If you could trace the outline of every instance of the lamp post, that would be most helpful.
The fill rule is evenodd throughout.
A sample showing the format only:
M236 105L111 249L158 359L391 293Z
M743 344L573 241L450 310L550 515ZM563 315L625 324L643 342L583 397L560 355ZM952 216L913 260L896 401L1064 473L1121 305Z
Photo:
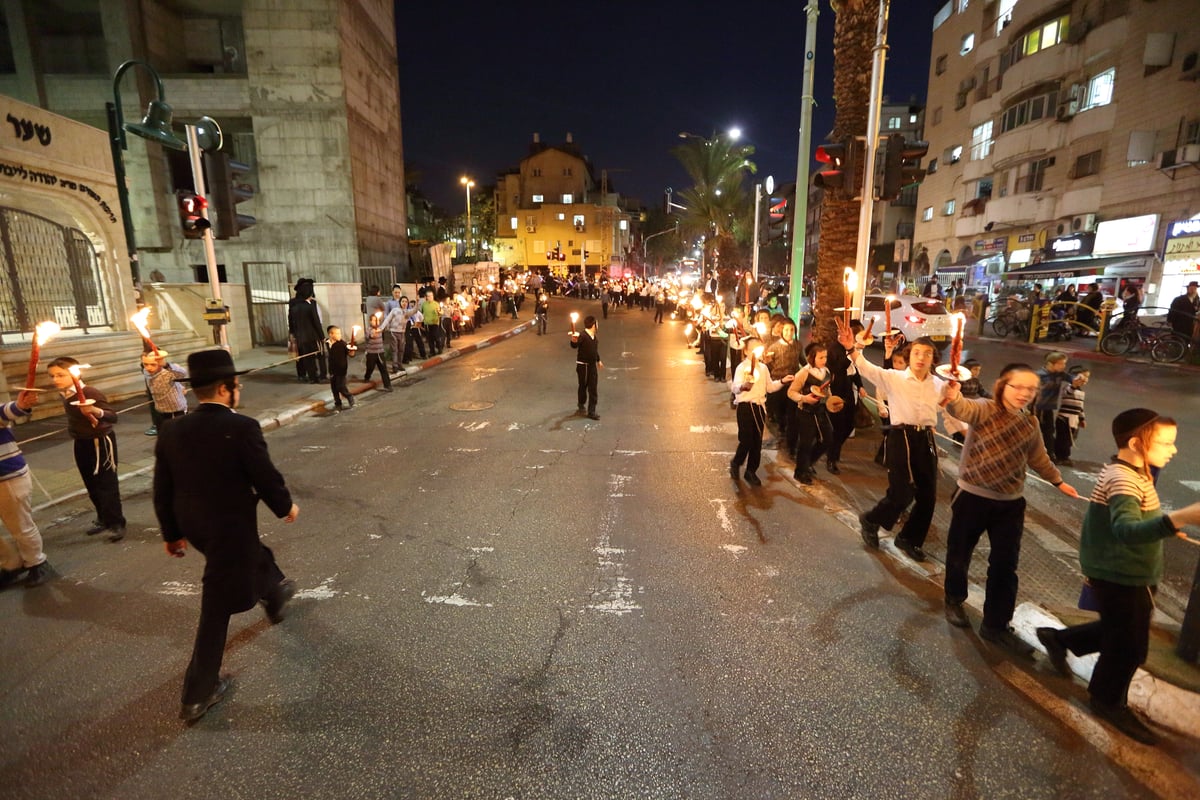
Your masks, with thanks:
M471 189L476 183L466 176L460 177L460 183L465 187L466 197L466 230L464 258L472 251L471 208Z
M171 129L172 109L165 101L165 93L160 75L148 64L137 60L127 60L119 66L113 77L113 103L106 103L107 117L115 180L133 281L140 285L139 262L135 235L129 203L128 191L123 152L127 149L126 131L175 150L187 150L187 144L175 136ZM143 122L125 124L120 91L120 81L124 74L133 66L139 66L148 71L155 81L156 99L150 101Z
M674 227L670 229L662 231L643 237L643 279L645 279L647 274L647 244L650 239L670 233L678 233L679 224L677 219Z

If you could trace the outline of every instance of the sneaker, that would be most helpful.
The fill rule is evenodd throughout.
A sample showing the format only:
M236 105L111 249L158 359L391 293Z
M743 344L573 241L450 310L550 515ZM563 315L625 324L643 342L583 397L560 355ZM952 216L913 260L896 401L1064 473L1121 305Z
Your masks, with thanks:
M1038 627L1036 631L1036 636L1045 649L1049 660L1051 664L1059 674L1068 677L1072 674L1066 659L1067 655L1067 648L1059 642L1057 629L1048 627Z
M970 628L970 623L967 617L962 603L952 601L948 599L945 602L944 612L946 620L955 627L964 628Z
M156 436L158 432L156 426L152 426L144 431L144 435L149 436Z
M52 569L46 561L43 562L30 568L27 573L25 584L26 587L33 587L42 585L54 575Z
M981 638L991 643L1000 645L1023 657L1032 658L1035 648L1018 637L1010 627L999 629L984 624L980 626L979 633Z
M1137 741L1147 745L1156 745L1159 740L1157 735L1152 731L1125 705L1111 705L1090 696L1088 703L1089 707L1096 716L1108 722L1124 734Z
M871 548L878 549L879 545L879 538L878 533L879 529L879 525L868 520L866 513L858 515L861 528L861 536L865 544Z

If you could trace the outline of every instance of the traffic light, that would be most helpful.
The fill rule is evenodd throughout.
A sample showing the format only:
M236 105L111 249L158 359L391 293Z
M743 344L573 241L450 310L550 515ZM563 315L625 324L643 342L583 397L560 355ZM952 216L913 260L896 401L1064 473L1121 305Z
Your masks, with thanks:
M586 260L589 256L589 251L585 249L582 252L583 259Z
M243 177L250 168L247 164L233 160L228 153L217 151L203 153L208 190L216 216L215 238L224 240L239 237L240 231L255 225L255 217L237 213L237 204L253 199L255 193L253 187L243 181Z
M826 189L836 189L842 191L846 196L853 198L859 195L859 186L855 176L860 144L852 137L842 142L826 143L818 147L815 157L817 161L828 164L829 168L819 171L813 178L813 185Z
M906 142L903 135L898 133L887 136L883 161L883 178L879 188L878 199L888 201L897 199L904 188L921 183L926 171L918 166L920 159L926 155L929 146L928 142L922 141Z
M178 190L177 196L181 227L185 238L194 239L202 239L205 231L212 227L210 221L202 216L201 211L207 208L207 201L203 196L199 196L188 190Z

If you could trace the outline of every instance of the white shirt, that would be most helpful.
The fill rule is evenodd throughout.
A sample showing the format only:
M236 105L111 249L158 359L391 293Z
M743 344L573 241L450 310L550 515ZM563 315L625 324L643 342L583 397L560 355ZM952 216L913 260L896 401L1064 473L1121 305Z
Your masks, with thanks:
M873 364L860 354L855 363L861 375L886 391L889 416L892 425L936 426L942 390L946 383L931 372L924 380L919 380L909 368L902 371L884 369Z
M770 379L769 369L761 361L756 364L755 370L752 377L750 371L751 359L744 359L735 370L731 384L736 403L750 402L764 405L767 393L779 391L784 384L780 381ZM749 381L753 381L751 386L748 390L742 391L741 386Z

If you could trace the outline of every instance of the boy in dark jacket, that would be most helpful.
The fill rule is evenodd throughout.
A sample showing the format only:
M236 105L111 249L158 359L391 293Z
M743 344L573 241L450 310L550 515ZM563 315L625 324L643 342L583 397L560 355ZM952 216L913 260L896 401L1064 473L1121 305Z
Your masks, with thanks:
M341 411L343 407L341 398L345 397L350 408L354 408L355 402L353 396L349 393L346 381L348 369L348 359L356 354L358 348L348 345L342 338L340 327L330 325L327 330L328 336L328 360L330 385L335 405L335 411Z

